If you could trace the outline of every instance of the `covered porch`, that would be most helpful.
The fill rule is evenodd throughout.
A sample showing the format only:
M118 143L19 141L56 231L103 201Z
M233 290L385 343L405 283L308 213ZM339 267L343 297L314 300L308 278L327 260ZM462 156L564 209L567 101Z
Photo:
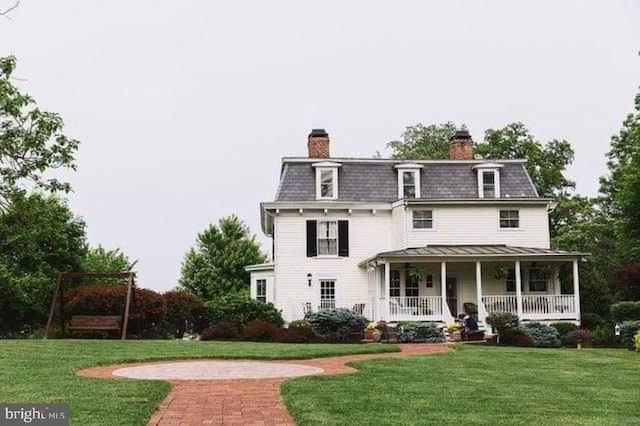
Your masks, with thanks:
M580 321L579 274L579 261L585 254L565 251L497 245L464 245L446 246L440 245L382 253L362 263L363 267L367 268L369 291L373 296L373 318L390 322L407 321L426 321L453 322L458 313L465 311L475 317L484 326L486 316L494 312L513 312L526 321Z

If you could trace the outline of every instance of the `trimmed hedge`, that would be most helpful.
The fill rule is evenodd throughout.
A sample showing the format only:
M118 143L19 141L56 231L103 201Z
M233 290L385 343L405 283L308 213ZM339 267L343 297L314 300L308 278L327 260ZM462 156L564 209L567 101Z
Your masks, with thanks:
M399 342L404 343L422 342L433 343L440 343L445 341L443 331L436 324L432 323L408 322L410 323L401 323L396 328L396 336Z
M621 323L627 321L635 321L640 320L640 301L626 301L613 304L610 309L611 311L612 319L617 323Z
M334 341L349 342L361 341L363 339L364 328L368 321L362 315L348 309L340 308L335 309L322 310L309 314L306 319L309 323L314 334L321 338Z
M598 329L604 322L602 317L596 313L592 313L586 312L587 313L582 313L581 318L581 327L592 331Z
M250 322L244 326L242 333L242 340L249 341L268 342L272 342L277 340L281 328L264 320L256 320Z
M240 329L250 322L257 320L262 320L278 326L284 325L284 321L281 315L281 311L277 310L272 303L264 303L250 298L246 293L240 292L225 295L211 300L204 303L205 313L206 318L210 324L215 324L223 320L230 322Z
M530 336L533 341L535 347L544 347L549 348L561 346L558 330L554 327L537 322L529 322L520 326L521 330L529 336Z
M219 340L234 340L239 337L239 333L238 329L234 325L227 321L221 321L216 324L202 331L200 335L200 341Z
M71 289L64 293L65 309L66 315L123 315L127 291L127 286L117 285L106 285L96 284L76 287ZM135 290L129 317L130 323L129 333L133 336L144 337L161 337L159 330L166 319L167 310L163 296L151 290L138 288Z
M175 337L180 338L188 331L192 330L197 331L201 331L203 325L204 307L202 300L191 293L181 290L174 290L162 294L167 308L167 319L168 327Z

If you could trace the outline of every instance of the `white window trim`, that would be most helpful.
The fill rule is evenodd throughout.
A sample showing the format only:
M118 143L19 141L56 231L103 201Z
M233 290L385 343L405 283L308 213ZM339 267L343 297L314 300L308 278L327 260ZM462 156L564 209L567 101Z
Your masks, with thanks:
M334 299L336 303L340 300L339 287L339 280L337 276L333 275L328 275L320 274L317 279L317 290L316 294L319 302L321 299L321 291L322 287L321 282L324 281L334 281Z
M484 198L484 173L489 172L493 172L494 176L494 198L501 198L500 183L500 174L499 169L478 168L477 171L478 177L477 182L478 180L478 194L479 198Z
M265 278L256 278L255 281L255 299L260 301L259 297L262 296L258 293L259 285L259 281L264 281L264 303L268 303L269 302L268 291L268 280L265 276Z
M429 208L419 208L417 209L412 209L411 212L411 229L412 231L423 232L434 232L436 229L436 214L435 209ZM431 211L432 217L431 222L432 220L432 227L430 228L415 228L414 225L414 214L418 211Z
M545 281L546 281L546 291L531 291L530 271L534 269L542 269L539 267L525 267L524 270L526 274L522 283L523 285L523 294L542 295L549 294L551 286L552 277L548 277ZM526 288L526 292L524 291Z
M336 259L340 258L339 253L339 228L338 219L328 218L317 218L316 221L316 251L318 252L315 258L326 259ZM319 234L318 230L321 222L332 222L336 223L336 254L327 254L323 255L319 254ZM324 278L328 280L334 278Z
M497 227L498 231L503 232L513 232L524 231L522 224L522 218L521 209L517 208L501 208L497 210ZM518 211L518 228L502 228L500 224L501 219L500 218L500 211Z
M316 199L321 200L334 200L338 199L338 167L316 167ZM332 179L333 193L331 197L322 197L321 192L321 175L322 171L332 171Z
M421 190L420 169L416 169L398 168L398 195L399 199L405 198L404 193L404 173L409 172L414 174L415 192L415 199L421 198Z

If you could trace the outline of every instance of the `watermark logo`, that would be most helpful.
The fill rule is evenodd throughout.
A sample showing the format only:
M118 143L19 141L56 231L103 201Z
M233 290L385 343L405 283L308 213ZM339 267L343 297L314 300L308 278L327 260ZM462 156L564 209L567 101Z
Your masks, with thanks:
M69 409L68 404L0 404L0 425L26 425L59 426L69 426L69 421L68 415Z

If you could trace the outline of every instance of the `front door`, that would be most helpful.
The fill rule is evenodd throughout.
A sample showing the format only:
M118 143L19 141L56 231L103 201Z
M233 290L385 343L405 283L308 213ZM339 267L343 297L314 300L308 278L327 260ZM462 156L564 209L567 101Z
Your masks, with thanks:
M456 318L458 314L458 283L456 277L447 277L446 282L446 298L447 304L451 313Z

